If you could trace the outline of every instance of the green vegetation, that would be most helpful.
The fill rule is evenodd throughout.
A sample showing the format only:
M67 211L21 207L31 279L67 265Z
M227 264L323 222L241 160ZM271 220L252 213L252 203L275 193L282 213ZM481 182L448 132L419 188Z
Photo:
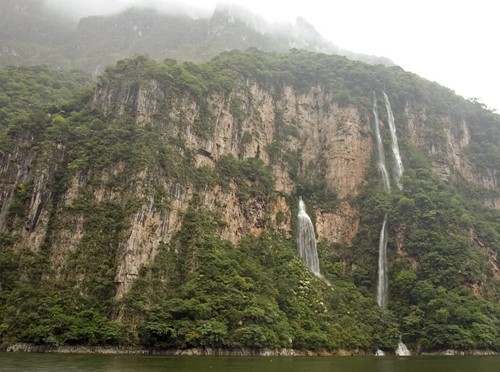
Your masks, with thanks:
M470 125L469 158L482 176L498 171L500 118L477 103L465 101L448 90L398 69L371 66L339 57L294 50L287 54L229 51L204 64L180 63L168 59L160 64L140 55L107 68L95 92L88 90L86 77L78 72L64 73L41 67L0 69L2 113L0 125L0 145L2 206L0 217L0 343L29 342L52 345L140 345L152 348L224 347L375 350L394 350L400 336L412 349L430 351L447 348L500 350L500 286L494 260L500 252L500 212L484 207L484 200L498 195L498 189L473 186L453 170L446 182L432 172L432 165L445 151L445 123L451 122L451 130L458 135L463 121ZM284 167L293 183L294 192L284 195L294 217L299 194L314 208L336 211L340 200L325 180L326 160L320 159L304 167L298 125L287 117L277 102L287 87L302 95L317 87L329 93L325 106L355 106L369 128L373 92L384 88L390 93L404 157L403 191L387 194L382 190L374 161L359 195L351 202L360 209L361 227L350 247L322 240L319 244L322 272L330 284L311 274L295 253L293 236L272 226L269 221L289 219L284 211L272 212L277 193L272 167ZM118 271L133 222L141 228L140 242L153 236L159 244L139 273L130 291L122 298L116 297ZM206 199L214 188L235 196L246 219L262 213L259 225L236 245L222 239L221 233L226 227L216 203L208 209ZM247 125L258 118L249 90L255 85L269 93L274 109L274 140L250 159L245 151L258 134ZM388 212L390 297L388 310L379 310L374 299L380 225ZM221 143L211 143L218 119L214 108L221 102L232 116L231 150L220 150ZM410 144L405 109L425 110L421 149ZM259 155L266 151L272 165L266 165ZM177 231L166 239L158 230ZM155 223L147 224L147 213ZM433 155L427 145L436 147Z
M397 342L397 329L393 319L386 319L389 329L373 326L381 316L380 312L375 303L359 294L354 286L337 279L331 287L310 273L294 252L293 241L279 233L271 230L259 239L246 237L237 249L214 235L218 223L208 212L201 209L193 209L185 215L183 227L171 244L164 246L153 264L144 269L132 292L125 299L128 321L142 324L139 334L140 343L157 348L224 347L288 347L314 349L350 349L360 347L368 350L376 344L390 350ZM378 336L373 336L375 328Z
M491 251L486 254L477 250L477 241L471 240L471 232L475 231L483 242L492 246L498 252L497 234L486 235L485 231L498 230L498 223L475 212L475 201L467 201L451 186L445 183L427 168L407 169L403 180L403 191L389 195L381 192L380 188L376 187L377 179L365 188L358 201L362 212L362 228L351 247L338 249L336 254L329 258L326 265L334 267L337 260L344 261L348 270L343 272L365 295L376 291L377 249L378 234L384 215L388 211L389 241L389 311L400 326L399 330L406 344L413 349L426 351L450 348L462 350L475 349L499 350L500 308L498 304L498 280L493 277L493 267L489 259L498 253Z
M0 128L4 127L8 121L23 114L27 114L37 110L47 110L52 111L64 103L80 89L90 86L90 77L85 73L78 71L70 71L68 72L52 70L45 66L23 67L16 67L8 66L0 70Z

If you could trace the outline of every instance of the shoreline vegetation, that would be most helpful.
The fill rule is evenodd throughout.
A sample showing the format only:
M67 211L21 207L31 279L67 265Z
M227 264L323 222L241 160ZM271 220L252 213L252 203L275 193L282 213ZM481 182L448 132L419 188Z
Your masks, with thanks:
M244 348L229 349L227 348L207 348L173 349L164 350L158 349L151 349L129 346L118 347L116 346L66 346L38 345L27 343L18 343L8 346L0 346L0 352L54 353L65 354L82 354L137 355L176 356L217 356L246 357L250 356L261 357L273 356L278 357L331 356L372 356L375 354L364 350L302 350L286 348L280 348L272 349L264 348L260 349ZM458 350L448 349L434 352L425 352L417 353L412 350L412 355L430 356L434 355L447 356L461 356L465 355L474 356L500 355L500 352L489 350Z

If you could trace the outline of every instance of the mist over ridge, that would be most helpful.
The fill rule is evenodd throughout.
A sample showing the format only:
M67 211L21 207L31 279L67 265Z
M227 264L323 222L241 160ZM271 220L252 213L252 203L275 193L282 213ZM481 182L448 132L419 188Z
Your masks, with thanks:
M284 52L294 48L330 54L338 54L369 63L393 64L390 60L356 53L341 49L318 33L313 25L299 16L294 22L287 21L273 22L239 5L220 3L210 9L183 4L177 2L135 1L91 2L88 7L77 1L67 2L48 0L25 0L5 4L4 18L0 28L0 39L3 43L3 49L0 53L0 65L28 65L45 64L56 69L79 69L90 73L96 78L106 67L135 54L145 54L156 60L171 58L181 61L208 61L222 52L237 49L257 48L266 51ZM84 14L95 14L76 19Z
M44 2L44 7L48 10L67 16L76 21L89 16L105 16L119 13L131 8L146 9L154 9L163 13L178 14L184 14L196 18L209 16L213 10L213 6L209 7L204 6L202 1L199 6L186 4L186 2L171 0L164 1L160 0L109 0L105 1L99 0L90 0L86 1L74 0L40 0Z

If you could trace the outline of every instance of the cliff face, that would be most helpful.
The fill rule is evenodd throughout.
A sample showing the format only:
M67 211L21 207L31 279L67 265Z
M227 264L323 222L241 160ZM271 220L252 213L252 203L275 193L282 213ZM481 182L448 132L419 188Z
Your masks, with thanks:
M227 96L212 93L207 99L207 106L202 108L192 97L184 96L165 102L169 92L161 89L157 81L149 80L133 90L128 87L100 84L95 93L92 107L116 119L132 111L136 124L142 126L149 124L162 128L160 135L166 140L177 137L194 156L194 166L214 168L219 158L230 155L239 159L256 158L275 171L274 190L288 196L295 192L295 183L279 158L272 159L268 150L271 144L281 140L283 153L298 151L299 175L322 174L328 188L335 190L342 202L338 210L318 210L318 239L349 244L356 234L359 223L358 209L348 199L353 198L364 183L371 156L370 121L362 119L360 113L353 107L339 107L329 92L317 86L301 93L288 86L277 95L249 80ZM153 260L161 241L167 244L182 224L182 216L193 197L192 189L176 184L167 184L162 187L170 192L174 199L168 210L155 212L155 201L149 198L136 215L132 216L127 239L122 245L122 255L116 279L119 284L117 295L122 296L130 287L140 268ZM231 183L225 191L219 187L205 188L199 193L198 203L209 210L220 213L224 225L219 234L236 245L244 235L258 236L267 227L273 226L291 233L291 207L281 196L269 204L267 200L249 199L243 201L237 198L238 186ZM196 133L195 123L201 115L212 119L211 135ZM277 116L282 126L294 126L294 136L282 134L276 124ZM160 114L160 108L166 105L168 109ZM278 223L276 215L284 216ZM237 101L238 109L233 108Z
M174 141L182 143L182 154L191 154L194 167L214 169L221 158L231 156L237 159L258 159L273 170L273 190L281 196L240 198L241 186L232 181L226 186L206 185L196 191L193 185L145 167L128 172L126 163L118 162L99 170L91 167L75 171L61 186L65 189L61 196L54 200L53 183L58 169L65 166L65 145L54 145L41 151L51 153L51 166L40 160L40 153L30 147L30 136L19 136L9 151L3 154L1 165L1 194L0 227L20 232L16 247L28 247L36 252L47 239L47 229L53 216L73 208L69 221L51 232L50 245L51 264L58 276L63 275L67 259L80 248L87 232L85 214L74 209L74 205L83 198L97 205L118 204L133 196L137 200L135 206L127 216L117 244L115 282L117 299L130 290L142 267L152 263L161 244L168 244L181 227L184 215L192 203L219 214L223 224L218 234L235 245L246 235L258 236L270 226L292 235L293 207L286 198L297 193L297 182L320 178L338 199L334 208L315 208L317 239L349 246L360 229L360 210L355 198L365 183L372 156L372 132L373 118L351 105L339 105L332 92L318 84L302 91L288 85L277 91L271 90L252 80L242 80L231 93L211 93L202 101L189 94L173 94L173 89L152 77L132 85L115 81L101 81L95 90L90 108L112 121L131 119L141 128L153 125L166 148ZM458 172L463 177L488 189L498 189L498 177L495 168L484 173L476 172L466 153L470 138L466 121L455 123L447 116L438 117L442 137L436 139L427 127L426 107L407 108L401 114L405 116L407 125L399 123L402 140L429 154L434 170L446 180L452 172ZM28 198L25 215L9 219L9 213L17 198ZM126 184L110 186L121 175L126 177ZM209 126L200 130L199 121L209 121ZM151 188L161 190L162 198L152 193ZM499 207L499 198L490 201L492 207ZM251 180L247 180L248 186L253 187ZM294 165L289 159L293 155Z
M407 122L407 129L408 139L410 143L424 152L430 160L433 170L445 180L453 179L457 174L465 180L485 190L498 191L500 183L500 176L498 168L490 165L479 169L471 159L472 155L470 150L471 138L470 129L471 121L454 119L449 115L444 114L440 116L429 118L425 106L411 107L407 105L404 111L405 118ZM500 209L500 196L492 194L483 198L486 207ZM431 128L434 126L438 128L437 132Z
M384 337L386 350L402 331L417 344L427 340L406 320L413 319L420 324L440 324L441 318L434 318L436 301L447 296L439 311L452 314L455 301L479 307L467 295L497 299L498 276L497 211L483 207L499 207L499 173L495 143L497 117L473 106L454 113L437 105L423 93L410 95L395 83L408 78L403 71L357 65L342 58L296 52L284 56L253 51L227 53L207 65L155 63L144 57L123 61L107 71L89 94L77 101L10 122L0 133L0 260L8 268L0 273L0 304L5 311L6 331L0 334L7 342L25 328L31 331L18 339L43 343L125 342L163 347L247 347L346 348L370 348ZM388 120L382 99L377 100L381 140L393 189L385 193L378 170L372 95L380 98L385 82L393 110L404 168L402 191L396 187ZM304 201L315 228L322 272L332 285L313 277L294 253L299 195ZM399 318L383 331L374 325L382 315L374 300L380 227L387 217L390 303ZM41 332L31 324L63 324ZM44 308L43 314L32 320L32 306ZM487 150L474 152L484 136ZM468 105L452 96L450 105ZM8 304L23 302L21 311ZM454 326L463 326L458 313Z

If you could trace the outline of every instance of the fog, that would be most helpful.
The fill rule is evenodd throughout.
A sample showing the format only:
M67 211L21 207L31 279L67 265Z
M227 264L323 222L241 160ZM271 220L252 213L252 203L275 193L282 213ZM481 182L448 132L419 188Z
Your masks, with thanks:
M153 8L165 12L187 14L194 17L209 16L212 12L217 2L196 0L184 1L154 0L45 0L45 6L48 10L57 12L76 21L83 17L94 15L107 15L119 12L132 7L149 8Z
M496 51L499 7L494 0L422 0L418 1L384 0L305 0L301 1L239 0L223 1L241 5L271 21L287 20L292 22L298 16L303 17L317 29L322 36L342 48L357 52L387 57L407 70L451 88L466 98L477 97L488 106L500 110L500 96L497 92L500 84L500 75L497 71L500 64L500 53ZM188 0L181 1L155 0L46 0L47 7L74 19L87 15L108 14L120 11L132 6L151 7L165 11L183 12L194 17L210 15L218 1Z

